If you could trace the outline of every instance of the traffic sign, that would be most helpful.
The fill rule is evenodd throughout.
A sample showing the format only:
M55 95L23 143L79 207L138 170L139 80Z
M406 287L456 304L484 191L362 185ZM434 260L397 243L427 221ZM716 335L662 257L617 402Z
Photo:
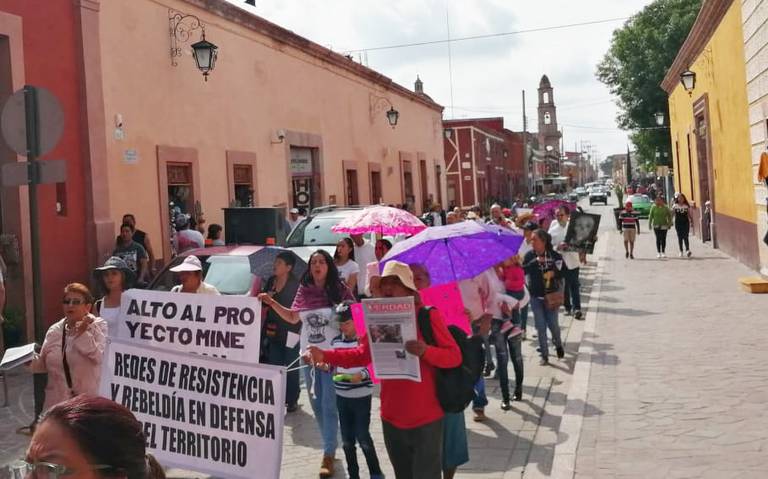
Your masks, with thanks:
M59 101L50 91L39 87L26 86L25 88L17 91L5 102L0 119L0 125L2 132L2 136L9 147L18 154L24 156L29 156L30 148L34 148L31 156L39 157L51 151L57 144L63 131L64 117ZM25 94L35 96L37 107L36 111L26 111L30 106L28 101L25 101ZM37 124L36 130L31 135L27 135L27 124ZM27 144L30 137L36 144L31 145ZM34 115L33 119L28 117L27 113Z

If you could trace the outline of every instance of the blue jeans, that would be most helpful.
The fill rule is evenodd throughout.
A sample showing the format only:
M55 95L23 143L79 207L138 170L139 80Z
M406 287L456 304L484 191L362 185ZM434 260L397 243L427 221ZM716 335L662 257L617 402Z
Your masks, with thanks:
M556 347L562 347L561 334L558 319L558 310L551 310L547 309L543 298L537 298L533 297L530 304L532 309L538 336L541 357L548 360L548 345L547 330L551 332L553 341Z
M335 389L330 373L314 368L305 368L305 381L310 399L310 403L320 430L323 443L324 456L334 456L338 445L338 430L339 428ZM314 371L314 384L311 375L311 371Z
M489 402L486 395L484 378L481 375L474 387L474 395L472 405L473 410L478 409L482 410L487 406Z
M515 375L515 388L521 390L524 377L524 369L522 355L522 334L509 338L499 331L504 322L499 319L493 319L492 330L492 337L496 348L497 368L498 375L503 401L510 401L509 386L509 377L507 365L511 358Z
M514 324L524 330L527 328L527 322L529 305L527 304L522 308L512 310L512 320ZM513 291L507 290L506 294L518 300L524 299L525 294L525 290L517 291Z
M371 395L358 398L349 398L336 395L336 401L341 431L342 444L347 464L347 470L350 479L360 479L355 443L359 444L367 463L370 476L382 475L382 473L372 437L369 430L371 411Z
M581 311L580 285L579 276L580 268L570 269L565 268L563 272L565 288L564 291L564 306L566 311Z

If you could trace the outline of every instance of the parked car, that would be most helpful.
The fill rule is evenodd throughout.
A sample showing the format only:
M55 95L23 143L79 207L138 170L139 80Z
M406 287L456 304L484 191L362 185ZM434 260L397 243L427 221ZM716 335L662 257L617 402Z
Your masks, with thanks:
M584 197L588 195L586 188L582 187L578 187L573 190L575 191L579 198Z
M291 249L302 259L308 262L310 254L319 249L324 249L333 254L336 245L340 239L350 235L331 232L331 228L345 219L361 210L363 206L338 207L332 206L313 209L309 216L297 225L286 240L286 248ZM390 236L384 236L394 244L398 239Z
M338 241L348 235L331 232L331 228L346 218L360 211L363 207L336 207L330 206L313 209L308 217L303 220L296 226L286 240L286 247L294 251L299 257L308 262L311 254L318 249L325 249L332 254Z
M595 203L602 203L607 206L608 200L607 194L605 188L600 186L594 186L591 190L589 197L589 202L591 206Z
M580 198L578 194L575 190L573 190L569 193L568 194L568 201L574 202L578 202L578 201Z
M228 295L250 295L259 289L260 281L251 271L249 256L260 250L263 246L242 245L237 247L233 245L189 250L173 258L150 283L147 289L161 291L170 291L172 287L178 284L177 275L169 270L178 265L189 255L196 255L202 261L204 281L216 287L220 293Z
M633 194L624 201L631 202L633 208L637 213L639 217L643 218L647 218L649 214L650 209L652 205L650 198L646 195L642 194Z

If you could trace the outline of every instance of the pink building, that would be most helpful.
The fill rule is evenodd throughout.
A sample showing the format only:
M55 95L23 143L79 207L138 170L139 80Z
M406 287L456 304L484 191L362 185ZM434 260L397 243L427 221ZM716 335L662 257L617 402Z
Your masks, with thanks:
M42 189L41 209L45 214L43 259L47 309L53 316L62 287L69 281L89 282L91 269L110 254L122 214L132 212L152 240L158 261L170 259L170 206L205 217L207 223L223 223L223 208L233 205L314 207L327 204L405 203L418 214L426 203L444 198L442 108L420 90L417 94L379 73L222 0L45 0L2 0L0 8L0 65L10 65L11 74L0 82L0 100L25 82L47 87L60 97L68 119L62 146L53 153L71 163L67 184ZM21 248L18 291L28 293L28 244L24 231L24 194L16 189L3 203L4 209L19 203L6 215L7 231L16 233ZM204 30L206 40L218 46L217 62L205 81L191 54L191 44L200 41ZM398 111L397 125L391 127L387 112ZM64 204L65 214L56 213L56 202ZM16 160L3 149L5 161ZM69 254L60 256L63 241Z

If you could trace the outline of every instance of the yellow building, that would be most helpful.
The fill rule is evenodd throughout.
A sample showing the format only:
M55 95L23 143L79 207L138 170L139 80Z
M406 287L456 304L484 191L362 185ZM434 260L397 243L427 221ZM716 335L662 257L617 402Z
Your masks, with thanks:
M670 126L677 191L684 193L693 206L694 233L754 269L760 269L749 126L741 10L742 2L730 0L710 0L705 1L695 23L662 84L669 96ZM687 89L681 80L681 75L686 71L695 73L694 87Z

